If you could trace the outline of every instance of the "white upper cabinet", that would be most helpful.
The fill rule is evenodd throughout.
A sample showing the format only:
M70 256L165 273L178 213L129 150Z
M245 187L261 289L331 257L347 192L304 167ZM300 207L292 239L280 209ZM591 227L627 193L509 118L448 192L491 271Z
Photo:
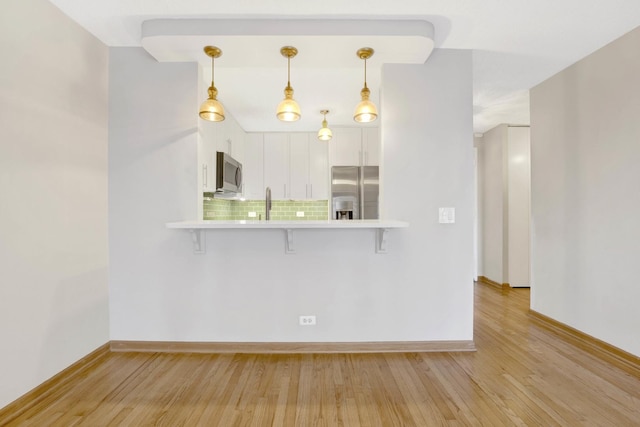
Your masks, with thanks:
M347 166L360 165L362 150L362 133L360 128L333 128L333 138L328 142L329 146L331 166Z
M223 122L211 122L200 119L198 128L199 132L198 157L201 168L198 180L202 191L215 191L216 163L216 152L219 151L229 154L242 163L243 161L245 149L245 137L246 133L232 116L228 115Z
M216 135L216 139L217 151L220 151L230 155L235 159L242 163L244 159L244 151L245 137L246 133L232 116L228 115L223 122L217 122L218 127L218 131Z
M245 145L243 167L243 196L247 199L261 199L265 197L263 181L264 147L263 142L263 133L249 133L246 138Z
M329 142L329 157L331 166L354 166L379 165L379 128L335 128L333 131L333 138Z
M302 200L310 198L309 193L309 187L310 183L309 176L309 133L291 133L289 137L290 165L290 198L296 200Z
M264 133L264 187L270 187L273 200L281 200L290 199L289 168L289 141L288 134L284 133Z
M379 128L369 128L362 128L362 154L363 152L362 163L363 166L379 166L380 141Z
M216 152L220 151L229 154L243 164L243 196L248 199L258 200L264 198L266 186L271 188L272 200L327 200L329 196L329 148L334 141L325 142L318 140L315 132L283 133L246 133L232 117L228 116L224 122L202 122L199 127L198 159L201 168L198 179L200 188L204 191L215 191L216 161ZM359 149L355 149L355 158L361 157L362 137L357 128L344 133L360 141Z
M290 136L290 175L291 189L290 198L296 200L304 200L308 199L319 200L324 200L328 198L329 169L328 164L328 147L327 142L319 141L314 133L292 133Z
M309 137L309 196L306 198L317 200L325 200L329 198L329 188L330 172L328 158L328 146L329 142L317 140L317 133L311 133Z
M207 192L211 192L215 191L216 161L216 151L219 150L218 145L219 135L221 131L218 123L199 120L198 156L201 169L199 179L202 191Z
M317 140L315 133L249 133L245 145L244 177L245 189L245 198L250 199L264 199L266 187L270 187L273 200L324 200L328 199L329 177L328 154L327 143Z

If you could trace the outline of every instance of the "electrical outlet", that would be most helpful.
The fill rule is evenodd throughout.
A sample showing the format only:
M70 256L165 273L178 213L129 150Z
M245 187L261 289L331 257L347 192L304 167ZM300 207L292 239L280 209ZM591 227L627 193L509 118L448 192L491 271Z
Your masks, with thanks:
M304 217L305 215L304 211L297 211L296 213L296 217Z
M248 212L248 217L250 217L255 218L257 215L257 213L255 212Z
M299 316L299 325L304 326L311 326L316 325L316 316L314 315L307 315L303 316Z

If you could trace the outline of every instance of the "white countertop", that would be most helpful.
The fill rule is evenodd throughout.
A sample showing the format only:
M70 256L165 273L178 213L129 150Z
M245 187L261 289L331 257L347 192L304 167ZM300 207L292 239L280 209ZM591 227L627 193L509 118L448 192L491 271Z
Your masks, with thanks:
M384 229L401 228L407 228L410 223L397 220L296 220L292 221L260 220L230 220L226 221L222 220L197 220L165 223L167 228L180 229L313 229L318 228L331 229L354 228Z
M185 221L166 223L166 228L189 230L192 236L194 247L194 253L205 253L206 230L211 229L277 229L285 231L285 254L294 253L294 229L376 229L375 253L387 253L387 236L390 229L407 228L410 223L396 220L299 220L295 221L259 220L237 220L233 221L215 220L197 220L195 221Z

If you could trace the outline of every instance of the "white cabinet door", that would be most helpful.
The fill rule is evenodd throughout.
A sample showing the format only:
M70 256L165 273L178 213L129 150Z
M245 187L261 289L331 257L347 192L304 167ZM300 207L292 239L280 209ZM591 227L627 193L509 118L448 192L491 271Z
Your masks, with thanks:
M336 128L334 131L334 137L329 143L329 152L330 166L372 166L379 165L380 142L379 133L379 128Z
M213 128L210 131L213 137L215 148L215 150L229 154L229 145L227 141L230 139L230 135L228 133L228 123L226 120L221 122L209 122L205 124Z
M321 200L325 200L329 198L329 173L328 148L331 141L327 142L318 140L315 133L310 133L308 142L309 146L309 190L308 199Z
M243 166L244 197L248 199L262 199L265 195L263 181L263 133L249 133L246 138L245 145L245 152Z
M266 186L271 187L272 199L277 200L287 199L300 200L326 200L329 196L329 178L328 143L317 140L315 133L248 133L244 146L244 167L245 197L249 199L263 199Z
M375 128L363 128L363 137L362 141L363 151L363 161L362 165L367 166L379 166L380 139L379 132L379 128Z
M231 149L230 153L232 157L241 163L244 163L245 141L245 136L246 134L242 128L236 123L233 130L231 140L232 140Z
M216 145L216 130L215 123L203 121L199 125L199 144L198 157L199 155L200 173L199 181L203 192L211 192L215 191L216 157L217 146Z
M288 135L285 133L264 133L264 186L271 188L272 199L277 200L290 199L289 172L289 158Z
M333 131L333 138L329 141L331 154L331 166L357 166L361 164L362 148L362 133L360 128L335 128Z
M244 146L245 132L238 123L232 116L228 115L226 120L218 123L220 131L218 139L218 150L226 153L232 156L236 160L243 164L244 156Z
M309 152L309 133L290 133L289 138L290 168L290 198L294 200L304 200L310 198L310 187L309 164L310 157Z

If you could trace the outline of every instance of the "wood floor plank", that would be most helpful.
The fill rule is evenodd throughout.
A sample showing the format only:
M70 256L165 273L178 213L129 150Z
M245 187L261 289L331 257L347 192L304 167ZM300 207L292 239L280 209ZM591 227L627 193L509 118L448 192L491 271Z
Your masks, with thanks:
M478 351L452 353L272 354L105 353L75 375L57 380L50 390L36 393L37 399L16 410L15 416L0 410L1 426L180 426L479 426L571 426L575 425L640 426L640 367L598 350L591 345L545 325L529 313L529 291L525 289L504 290L486 285L475 285L474 339Z

